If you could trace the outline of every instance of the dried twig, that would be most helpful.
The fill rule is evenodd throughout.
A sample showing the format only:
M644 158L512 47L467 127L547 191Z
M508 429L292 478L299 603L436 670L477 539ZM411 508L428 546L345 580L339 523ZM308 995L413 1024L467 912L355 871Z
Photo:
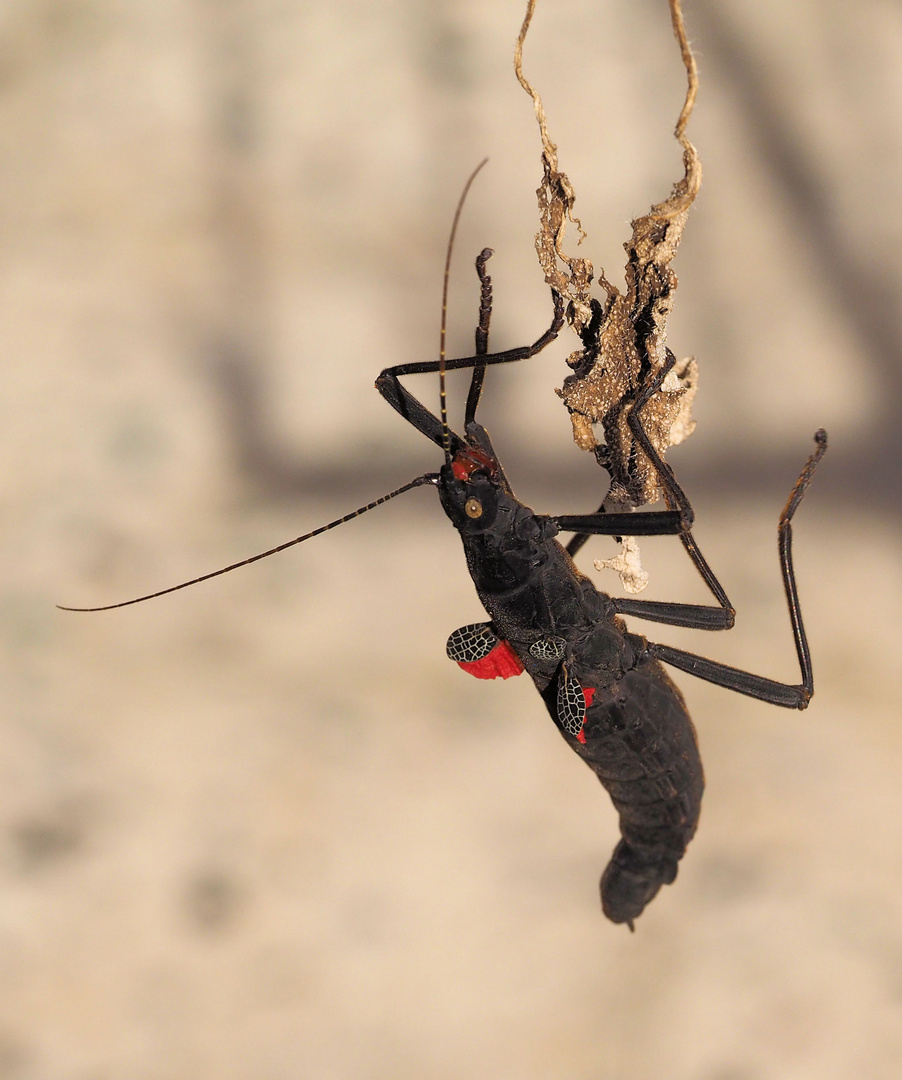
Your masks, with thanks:
M654 503L663 497L659 475L626 423L634 401L667 361L666 320L672 308L677 279L671 268L691 206L701 185L701 167L696 149L684 133L694 105L698 83L696 66L685 32L679 0L669 0L673 27L687 74L687 93L674 133L683 149L684 174L666 199L632 222L632 238L624 245L627 255L625 295L600 272L597 279L607 295L603 305L589 293L594 271L589 259L569 257L562 249L567 219L577 224L581 242L585 235L573 211L575 192L566 174L559 169L556 145L551 141L541 98L522 73L522 48L536 4L530 0L515 50L515 73L533 100L542 140L543 181L537 192L541 219L535 247L547 282L569 300L567 319L583 345L567 359L573 372L558 392L569 409L576 445L593 453L611 476L604 509L617 510ZM692 357L677 362L641 412L642 425L658 454L686 438L695 428L690 412L697 385L697 365ZM633 540L617 559L606 562L620 572L625 588L638 592L648 582L638 563L638 549ZM600 425L601 442L593 425Z

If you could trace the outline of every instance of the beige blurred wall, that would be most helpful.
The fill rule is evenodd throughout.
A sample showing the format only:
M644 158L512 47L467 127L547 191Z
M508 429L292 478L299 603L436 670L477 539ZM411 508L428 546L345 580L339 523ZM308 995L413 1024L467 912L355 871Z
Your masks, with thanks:
M435 450L381 402L371 383L384 365L436 356L444 248L454 204L472 166L490 155L465 210L451 277L450 351L469 352L476 309L472 257L493 246L494 346L522 345L547 326L551 309L533 251L540 146L530 103L512 76L521 2L242 3L237 0L8 0L0 9L0 323L2 345L0 848L0 1078L97 1080L451 1077L717 1080L895 1078L902 1050L902 746L899 721L899 219L895 204L902 167L902 13L896 4L692 0L684 12L702 76L691 128L706 174L676 265L680 280L669 343L701 362L697 434L670 457L697 506L697 536L740 612L737 629L721 638L635 625L651 636L786 680L796 677L774 550L776 518L817 426L828 427L833 445L796 525L797 560L819 691L807 714L785 713L679 676L697 723L709 781L701 828L679 872L630 934L600 917L596 881L617 836L612 806L567 750L528 684L475 684L443 658L447 633L481 615L455 538L430 492L418 492L280 559L143 607L91 617L58 613L53 603L108 603L202 573L308 530L437 464ZM578 197L588 256L619 283L629 219L666 195L681 166L671 134L684 83L664 0L541 0L524 58ZM597 503L599 473L569 442L569 423L553 391L565 374L566 341L529 363L490 373L483 412L519 492L543 509L576 512ZM672 538L646 544L652 597L702 601L704 593Z

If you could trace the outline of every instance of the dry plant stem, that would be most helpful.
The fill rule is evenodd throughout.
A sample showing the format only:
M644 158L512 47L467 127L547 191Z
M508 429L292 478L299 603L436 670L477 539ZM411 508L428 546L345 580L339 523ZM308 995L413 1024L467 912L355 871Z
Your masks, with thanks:
M591 320L590 289L593 276L593 265L588 259L567 256L562 247L568 218L579 230L579 245L586 237L580 221L574 215L575 192L569 179L558 167L557 148L550 138L543 104L540 96L522 73L523 45L534 13L536 0L528 0L527 9L515 49L514 65L517 78L533 101L542 143L543 180L537 192L540 216L540 230L536 237L536 251L547 283L569 301L567 320L577 333L581 333Z
M671 268L691 206L701 185L701 167L697 153L685 132L694 105L698 83L696 65L685 32L679 0L669 0L672 23L687 75L687 93L674 133L683 150L683 177L675 184L669 197L632 222L632 238L624 245L627 255L625 295L600 272L598 279L607 296L603 305L589 294L594 270L590 260L568 256L562 247L568 218L585 235L573 211L576 191L560 168L541 98L522 73L522 47L535 9L535 0L530 0L515 50L515 73L533 101L542 141L543 181L537 192L540 214L536 248L546 281L569 300L567 319L583 345L567 359L573 372L558 392L570 412L574 438L580 448L593 452L612 478L603 507L614 512L655 503L664 496L659 471L629 429L629 413L644 387L649 387L671 355L666 347L666 321L672 309L677 279ZM692 357L678 361L643 407L640 420L653 448L660 455L694 431L691 408L697 385L697 367ZM638 565L638 552L634 542L608 565L619 570L625 588L640 591L648 580Z

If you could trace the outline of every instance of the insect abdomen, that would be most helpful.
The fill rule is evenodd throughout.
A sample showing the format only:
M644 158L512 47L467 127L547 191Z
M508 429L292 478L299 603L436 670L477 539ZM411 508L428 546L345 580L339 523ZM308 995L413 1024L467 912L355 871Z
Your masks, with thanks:
M587 711L582 733L586 741L577 740L570 744L595 772L610 795L619 815L622 838L600 880L603 912L614 922L632 923L663 885L675 880L678 863L696 830L705 781L694 730L681 694L657 662L646 659L609 688L600 688Z

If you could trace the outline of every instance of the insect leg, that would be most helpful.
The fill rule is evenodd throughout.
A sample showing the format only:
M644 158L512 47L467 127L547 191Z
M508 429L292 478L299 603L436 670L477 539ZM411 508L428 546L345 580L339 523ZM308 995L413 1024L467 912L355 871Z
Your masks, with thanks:
M642 409L660 387L677 360L668 349L667 357L656 377L643 388L627 418L630 429L657 472L665 493L665 501L671 511L676 506L681 517L682 527L678 533L680 540L697 570L718 603L718 608L708 605L670 604L624 599L615 600L616 610L622 614L630 614L653 621L708 630L731 629L735 622L735 611L719 581L702 554L690 531L695 516L687 496L678 483L671 467L658 452L642 426L640 415Z
M723 588L704 558L691 533L680 533L680 514L677 510L634 514L598 514L578 516L556 515L551 518L562 530L579 529L579 536L597 535L620 536L678 535L696 567L718 602L719 606L647 601L615 597L611 597L616 613L632 615L651 621L705 630L720 630L733 628L736 614Z
M572 529L577 533L566 547L569 554L574 555L589 534L620 536L629 535L678 535L693 563L718 603L717 608L710 605L675 604L612 597L617 613L634 615L653 621L699 629L715 630L730 629L735 623L735 612L722 586L702 554L690 531L695 516L690 502L677 481L671 468L656 450L641 424L641 410L658 390L676 362L675 356L668 350L666 361L653 379L642 389L628 415L628 422L632 433L658 473L665 495L667 510L636 514L605 514L601 506L597 514L578 516L555 516L554 521L565 531Z
M600 514L580 516L555 516L551 519L562 529L578 528L581 534L616 535L661 535L676 532L700 574L720 606L673 603L612 597L615 611L619 614L629 615L664 624L703 630L723 630L732 628L735 621L735 611L719 581L705 559L690 532L679 532L678 527L679 513L674 511L636 514ZM790 553L784 557L783 522L788 522L805 493L815 468L826 449L826 434L820 431L815 434L817 448L806 463L792 491L789 502L781 517L780 540L781 562L784 566L784 582L788 582L787 573L794 583Z
M398 365L385 369L376 380L376 387L389 404L416 428L439 446L443 446L443 434L441 421L410 393L398 380L403 376L417 374L437 373L440 368L439 360ZM554 313L551 325L533 344L497 353L450 359L445 362L445 370L457 370L520 361L536 355L556 338L564 322L564 302L562 297L552 290L554 301ZM458 445L464 441L452 432L452 450L456 440Z
M727 630L732 628L735 622L735 610L722 586L705 559L691 533L679 533L680 539L699 573L718 602L719 606L637 600L617 597L612 598L618 614L632 615L649 621L701 630Z
M656 658L680 669L721 686L776 705L802 709L806 707L813 693L813 675L808 644L803 622L792 556L792 519L803 498L817 465L827 448L827 435L822 429L815 434L817 448L808 461L793 489L780 518L778 529L778 545L782 575L802 681L799 685L781 683L669 646L649 643L649 652Z
M602 511L593 514L579 515L553 515L552 519L562 531L578 531L577 536L602 535L610 536L633 535L673 535L679 533L681 525L681 517L679 512L670 510L641 513L606 513Z
M735 612L718 580L704 558L691 533L679 533L682 542L697 569L720 605L718 609L704 605L676 604L663 602L618 598L613 598L615 609L619 614L633 615L650 621L705 630L729 629L734 625ZM797 599L791 553L791 530L789 523L804 495L816 467L826 450L826 433L821 430L815 433L816 450L809 458L795 484L780 519L778 534L782 572L788 599L792 591L797 609ZM795 633L796 618L792 600L790 600L790 611Z
M670 603L613 597L616 612L661 623L703 630L723 630L732 628L735 622L735 611L724 589L702 554L690 531L694 516L689 500L678 483L671 468L657 451L642 426L640 416L643 407L660 387L675 362L675 357L668 349L667 359L659 372L642 390L628 416L628 423L635 438L657 471L664 491L668 510L634 515L606 515L600 513L582 518L555 518L561 528L579 529L566 548L571 555L581 547L586 534L595 533L610 535L662 535L670 533L678 535L687 553L717 602L718 606ZM822 445L819 432L815 437L819 447L805 467L793 491L803 494L815 467L826 448L825 435Z
M475 335L476 343L476 357L482 357L487 354L489 330L492 308L492 281L485 269L485 264L493 253L492 249L485 248L476 259L476 268L480 281L480 307L479 320ZM465 427L475 420L475 414L481 394L486 369L484 363L479 363L474 366L465 409Z
M690 532L694 519L694 513L688 498L680 486L671 467L657 450L641 424L640 413L648 402L661 387L665 379L676 363L676 358L669 348L666 352L666 359L653 379L642 388L627 416L627 423L634 437L656 470L665 494L665 501L669 509L677 508L681 516L682 532Z
M653 520L629 523L630 514L610 515L613 519L625 521L627 525L622 533L611 528L601 530L593 528L590 522L604 517L604 502L595 515L585 515L585 526L581 527L575 517L569 519L571 526L576 532L565 548L572 557L581 549L590 534L614 535L663 535L688 533L695 517L690 502L675 478L673 471L657 451L643 428L639 417L644 407L659 389L676 363L674 354L667 349L665 362L649 383L642 388L627 415L627 422L634 437L656 470L665 493L666 511L653 511L641 516Z

